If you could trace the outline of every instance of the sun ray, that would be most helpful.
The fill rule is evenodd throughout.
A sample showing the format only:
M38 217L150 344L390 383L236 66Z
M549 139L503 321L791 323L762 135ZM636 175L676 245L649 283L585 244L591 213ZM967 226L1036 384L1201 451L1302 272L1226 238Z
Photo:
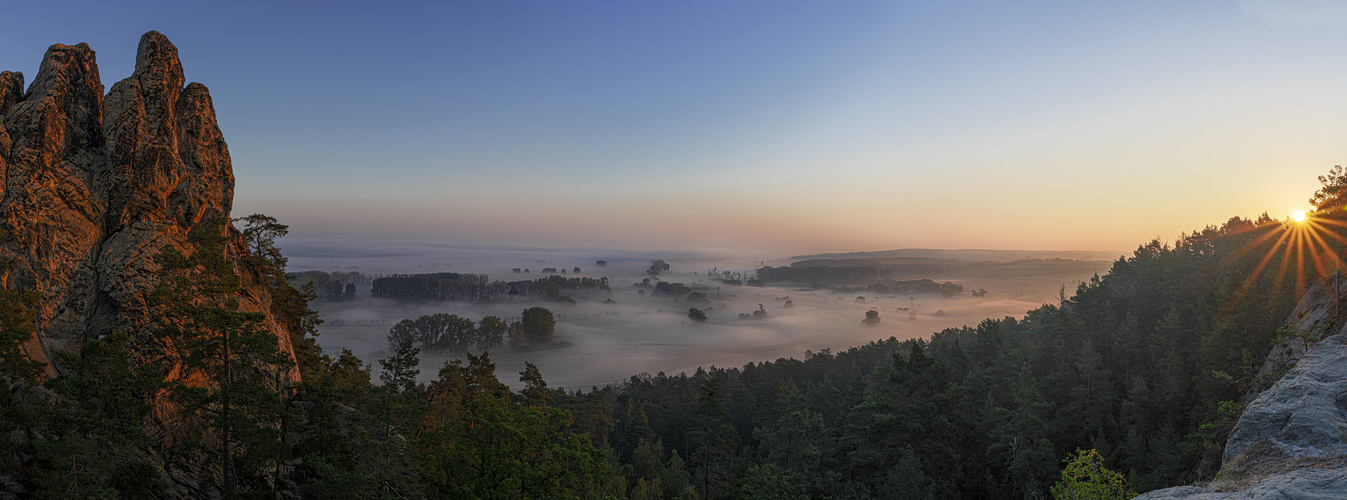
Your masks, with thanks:
M1290 238L1290 232L1282 232L1279 236L1276 242L1273 243L1272 247L1255 268L1241 289L1246 290L1260 276L1270 262L1277 254L1276 248L1284 244L1285 241ZM1273 235L1277 233L1269 232L1268 235Z
M1340 235L1336 232L1319 226L1319 221L1309 221L1312 230L1309 232L1313 235L1321 237L1326 236L1346 245L1347 245L1347 239Z
M1247 232L1259 229L1265 229L1264 233L1232 252L1231 257L1237 259L1242 257L1255 249L1269 239L1280 236L1285 239L1287 232L1283 231L1277 231L1279 224L1267 224L1262 227L1241 231Z
M1225 236L1242 236L1249 239L1230 252L1231 260L1243 259L1257 252L1261 252L1250 272L1235 288L1233 295L1226 298L1224 308L1235 308L1260 279L1265 277L1269 280L1261 286L1270 286L1274 292L1293 287L1296 294L1304 294L1313 280L1333 275L1347 266L1347 257L1341 251L1347 244L1347 219L1320 212L1298 214L1279 221L1267 221L1261 224L1227 225ZM1275 274L1269 272L1271 265L1276 267Z
M1294 247L1294 243L1296 236L1293 231L1288 231L1286 242L1282 245L1285 250L1280 252L1281 256L1281 265L1276 276L1276 282L1281 283L1285 279L1290 266L1291 254Z
M1319 253L1321 249L1325 260L1323 268L1316 266L1320 271L1320 275L1326 275L1327 273L1329 264L1332 264L1335 272L1342 267L1343 261L1341 257L1324 238L1325 235L1333 237L1342 240L1342 238L1332 233L1323 233L1316 231L1308 231L1307 234L1318 244L1310 250L1315 254L1317 263L1320 257ZM1347 239L1343 241L1347 244Z
M1313 217L1307 220L1314 224L1324 224L1347 228L1347 221L1340 220L1324 217Z
M1295 259L1296 285L1296 294L1302 293L1306 285L1305 262L1305 244L1306 238L1303 231L1295 230L1296 236L1295 240L1296 242L1294 255Z

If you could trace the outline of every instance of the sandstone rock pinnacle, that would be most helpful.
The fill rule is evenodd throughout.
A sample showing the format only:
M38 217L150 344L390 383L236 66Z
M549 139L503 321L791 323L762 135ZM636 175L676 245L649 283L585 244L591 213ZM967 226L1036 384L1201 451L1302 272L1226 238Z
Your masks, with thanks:
M134 71L105 94L94 52L87 44L53 45L45 54L38 73L25 92L23 74L6 71L0 75L0 221L10 238L0 244L0 259L11 261L9 271L0 277L0 284L10 289L30 289L42 292L36 335L25 346L29 356L48 363L52 374L61 368L51 363L52 351L77 349L84 340L120 331L143 331L154 324L148 309L149 294L156 285L157 257L166 246L191 252L186 234L211 216L230 217L234 181L228 148L218 127L209 90L199 83L186 84L177 49L163 34L151 31L140 38ZM278 337L283 351L292 352L288 333L270 315L270 294L260 285L248 288L240 299L244 310L267 313L267 325ZM248 252L237 230L230 228L234 240L227 250L247 282L261 282L240 258ZM171 345L146 346L171 357Z

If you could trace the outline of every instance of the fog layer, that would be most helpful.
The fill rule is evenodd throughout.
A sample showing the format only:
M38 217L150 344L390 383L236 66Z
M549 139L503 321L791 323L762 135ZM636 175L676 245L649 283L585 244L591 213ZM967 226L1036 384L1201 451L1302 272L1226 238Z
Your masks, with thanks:
M1063 285L1069 296L1077 284L1097 270L1107 270L1108 262L1055 266L1028 266L1023 272L907 277L903 279L928 278L962 284L965 293L951 297L814 289L806 285L773 284L763 287L724 285L707 270L752 273L759 265L790 265L786 260L754 260L754 256L703 252L610 252L578 250L503 249L407 245L399 246L290 245L291 270L357 271L367 274L450 272L488 274L491 280L539 279L543 267L581 270L580 276L609 277L612 291L568 291L577 304L515 298L489 303L447 301L413 302L371 297L368 283L358 285L355 299L314 303L325 323L319 328L319 344L330 354L347 348L378 369L376 360L386 355L388 329L398 321L436 313L451 313L477 321L488 314L511 319L532 305L549 308L556 315L555 348L516 352L505 346L489 352L503 381L515 385L526 360L538 366L551 387L585 388L622 381L637 373L689 373L701 366L741 366L746 363L805 356L807 351L839 350L892 336L901 339L924 337L945 328L976 324L984 319L1019 315L1046 302L1055 302ZM654 280L680 282L709 296L705 303L652 295L653 288L639 286L653 257L667 261L673 269ZM432 380L449 356L421 353L421 380ZM707 313L706 323L690 321L687 312L693 306ZM880 323L872 327L861 323L869 309L879 311ZM765 319L739 319L760 309L768 314ZM986 289L984 297L971 297L972 290ZM531 270L528 274L511 272L515 267ZM609 263L602 268L594 264L600 259Z

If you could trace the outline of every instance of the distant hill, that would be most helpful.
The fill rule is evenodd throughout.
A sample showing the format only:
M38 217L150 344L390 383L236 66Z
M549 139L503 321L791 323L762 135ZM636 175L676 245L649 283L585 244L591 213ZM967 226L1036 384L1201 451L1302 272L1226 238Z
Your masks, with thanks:
M790 257L792 261L831 259L829 260L850 259L870 260L875 259L925 259L952 260L970 262L996 262L1000 263L1039 259L1065 259L1095 261L1113 261L1130 252L1118 251L1052 250L1002 250L980 249L926 249L915 248L880 251L812 254Z

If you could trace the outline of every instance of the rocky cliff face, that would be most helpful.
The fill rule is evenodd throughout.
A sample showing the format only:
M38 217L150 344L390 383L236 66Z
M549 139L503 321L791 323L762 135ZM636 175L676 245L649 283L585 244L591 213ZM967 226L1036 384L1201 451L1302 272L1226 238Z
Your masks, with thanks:
M1144 494L1137 498L1203 500L1224 499L1347 498L1347 322L1338 320L1340 299L1347 297L1347 281L1334 290L1331 285L1318 284L1308 291L1287 322L1294 334L1271 352L1260 377L1284 372L1284 376L1251 399L1227 440L1220 474L1211 484L1164 489Z
M167 246L191 254L187 234L213 216L230 216L234 182L229 153L215 119L212 101L206 86L185 82L176 47L157 31L141 36L134 71L105 94L93 50L85 44L52 46L45 55L36 77L25 92L22 73L0 72L0 217L9 238L0 244L0 257L11 265L0 277L0 284L11 289L37 289L42 295L35 336L24 347L31 358L49 363L49 375L62 368L51 363L53 351L77 349L83 340L119 331L142 331L153 326L147 301L158 280L156 258ZM248 286L240 300L243 310L266 313L268 328L277 335L283 351L292 352L289 335L270 314L270 296L264 286ZM238 231L230 227L232 241L227 250L245 282L259 283L258 275L240 262L248 252ZM175 356L175 350L166 342L135 353L140 356ZM291 381L298 379L298 371L290 372Z

